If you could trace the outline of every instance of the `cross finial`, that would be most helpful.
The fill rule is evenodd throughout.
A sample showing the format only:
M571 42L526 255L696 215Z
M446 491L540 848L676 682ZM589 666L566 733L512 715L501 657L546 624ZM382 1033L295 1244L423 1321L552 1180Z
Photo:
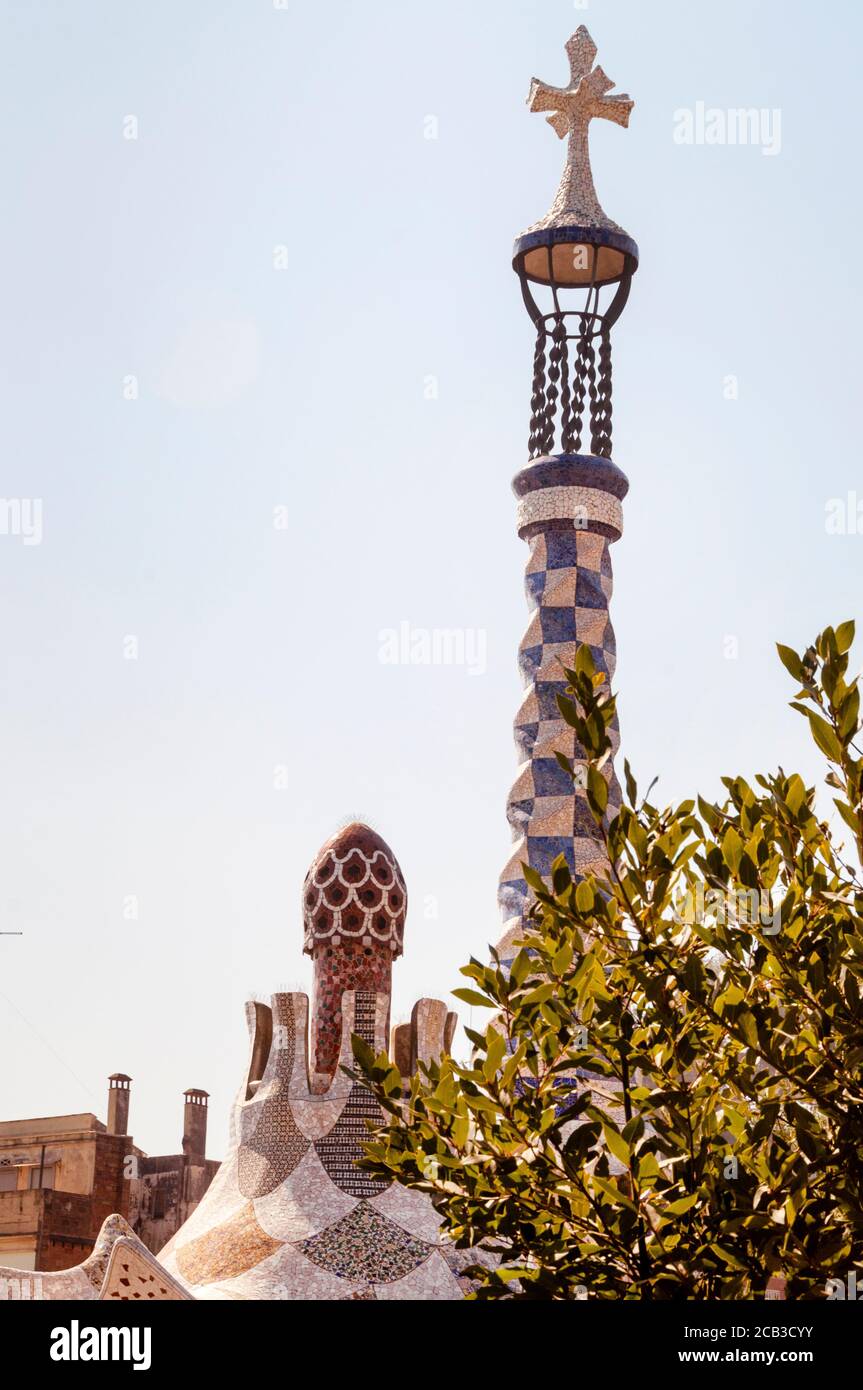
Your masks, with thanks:
M634 102L627 94L608 95L615 84L600 67L593 67L597 48L585 26L580 26L566 45L570 66L570 84L564 88L556 88L536 78L532 80L528 101L529 110L550 113L546 119L560 138L569 137L566 170L550 213L535 227L540 228L573 224L588 227L618 227L604 213L597 199L590 166L588 143L588 125L597 116L627 127Z
M566 51L570 60L571 83L575 84L579 79L588 74L592 67L597 53L597 48L586 27L582 24L566 43Z

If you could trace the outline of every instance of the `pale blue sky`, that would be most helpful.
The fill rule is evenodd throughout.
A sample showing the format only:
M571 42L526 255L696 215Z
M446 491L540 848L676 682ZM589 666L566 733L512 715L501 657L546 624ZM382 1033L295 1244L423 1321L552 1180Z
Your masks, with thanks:
M623 748L643 780L659 773L661 794L717 793L720 774L776 765L815 770L773 641L802 645L823 625L856 615L863 571L863 535L827 535L825 503L863 487L859 440L861 7L854 3L644 0L292 1L279 10L268 0L54 0L0 3L3 318L0 497L43 499L43 544L0 534L0 750L3 772L0 929L26 933L0 940L0 1116L105 1110L104 1077L115 1069L133 1075L132 1132L151 1153L178 1149L184 1086L212 1091L210 1154L219 1157L246 1054L243 999L311 980L301 949L300 883L317 847L348 815L367 817L400 856L412 901L405 956L395 970L395 1016L457 984L457 966L500 934L494 890L510 846L504 801L516 767L510 727L520 696L515 654L527 617L510 479L525 458L533 337L509 263L512 238L549 208L564 148L524 103L531 76L565 82L564 41L586 21L606 70L637 102L629 130L593 124L593 160L602 204L640 243L642 263L615 338L615 459L631 479L614 599ZM487 671L382 665L377 634L401 623L486 633ZM674 143L674 112L697 104L781 110L781 151ZM138 637L139 660L124 660L126 636ZM724 399L726 376L739 378L739 400ZM124 899L135 896L140 920L124 921ZM123 398L127 376L138 377L138 400Z

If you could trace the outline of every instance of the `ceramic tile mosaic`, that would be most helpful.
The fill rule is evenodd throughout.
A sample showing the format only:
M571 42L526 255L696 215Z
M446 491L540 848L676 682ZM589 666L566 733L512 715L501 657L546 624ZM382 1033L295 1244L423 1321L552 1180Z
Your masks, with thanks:
M238 1162L238 1183L243 1195L251 1198L260 1197L275 1190L282 1181L292 1173L308 1150L309 1141L298 1127L294 1118L289 1090L294 1064L294 1019L290 995L279 995L274 1000L273 1014L276 1020L268 1070L254 1099L244 1108Z
M424 1194L413 1191L395 1183L369 1201L369 1206L416 1238L431 1244L439 1244L441 1219L431 1202Z
M416 1040L416 1056L412 1058L412 1071L415 1067L417 1061L426 1062L441 1055L448 1045L446 1037L447 1022L449 1015L446 1005L441 1001L429 999L423 999L416 1004L413 1012L412 1023Z
M517 512L519 530L533 523L554 519L562 519L571 523L580 515L585 522L602 522L620 532L622 528L622 508L617 498L590 488L573 487L569 488L550 488L529 494L519 501Z
M507 815L514 837L513 851L502 875L498 894L505 930L497 948L503 960L511 961L532 898L520 866L526 862L547 878L554 859L563 854L575 876L602 871L604 860L601 838L584 794L556 761L557 751L573 760L577 768L585 766L584 752L560 714L557 699L567 691L563 667L573 667L578 646L589 646L597 669L613 679L617 650L608 610L613 581L609 546L622 534L622 501L629 486L624 475L611 461L590 456L565 455L535 460L518 474L513 485L518 499L518 531L530 548L526 574L526 592L531 615L519 652L519 665L526 690L513 730L520 763L508 802ZM620 790L611 758L606 766L611 814L620 805ZM610 730L615 753L620 742L616 725Z
M222 1289L232 1291L235 1297L240 1291L244 1297L271 1300L299 1301L316 1300L342 1301L374 1298L373 1286L366 1280L355 1280L329 1271L308 1258L303 1252L301 1245L286 1245L277 1255L263 1262L239 1282L225 1285Z
M465 1291L438 1251L434 1251L422 1264L402 1278L392 1283L375 1285L375 1295L378 1300L445 1301L463 1301Z
M380 1108L364 1087L354 1084L331 1131L315 1141L315 1149L323 1167L333 1183L342 1191L358 1198L372 1196L384 1189L388 1185L376 1180L356 1167L356 1160L362 1156L362 1145L369 1137L369 1122L379 1126L383 1118ZM353 1031L371 1047L375 1045L377 1015L377 995L358 991L354 995L354 1012Z
M431 1248L428 1244L411 1236L401 1227L390 1221L365 1202L361 1202L349 1215L313 1239L302 1243L301 1251L313 1262L330 1273L375 1284L392 1282L405 1276L428 1258Z
M383 1191L387 1184L374 1178L356 1167L356 1160L362 1156L362 1144L370 1138L369 1121L379 1126L384 1118L376 1102L363 1087L355 1085L333 1130L323 1138L315 1141L315 1149L330 1179L342 1191L356 1197L369 1197Z
M348 1096L352 1088L351 1080L337 1076L329 1091L322 1093L310 1093L308 1089L305 1096L292 1095L293 1112L298 1128L311 1141L316 1141L326 1136L334 1127L342 1113Z
M149 1251L141 1247L140 1242L121 1237L113 1246L103 1284L99 1296L100 1300L125 1301L188 1301L191 1295L164 1270Z
M335 1185L315 1151L312 1147L292 1175L273 1192L255 1201L254 1206L256 1218L264 1231L284 1242L298 1242L312 1237L350 1213L357 1204L357 1199Z
M234 1277L244 1272L272 1254L281 1246L282 1242L267 1235L258 1223L253 1206L248 1204L228 1220L217 1225L188 1243L179 1245L177 1251L177 1268L184 1281L192 1285L214 1282Z

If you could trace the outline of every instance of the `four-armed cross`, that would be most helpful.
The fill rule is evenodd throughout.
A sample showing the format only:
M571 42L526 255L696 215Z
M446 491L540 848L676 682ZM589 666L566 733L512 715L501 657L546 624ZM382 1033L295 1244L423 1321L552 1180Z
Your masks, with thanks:
M566 45L571 71L570 84L565 88L556 88L536 78L532 80L528 103L530 111L549 112L548 121L561 139L569 135L567 163L558 193L549 213L536 227L548 227L568 224L617 228L603 211L596 196L589 160L588 129L591 119L598 116L627 127L634 102L627 94L607 95L615 84L600 67L593 68L597 48L586 28L581 25Z

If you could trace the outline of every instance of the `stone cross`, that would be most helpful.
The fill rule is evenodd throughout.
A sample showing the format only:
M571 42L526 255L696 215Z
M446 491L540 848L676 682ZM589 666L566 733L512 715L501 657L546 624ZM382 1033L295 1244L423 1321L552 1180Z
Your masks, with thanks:
M548 121L560 138L569 137L566 167L555 200L548 214L533 229L570 225L618 229L601 208L595 191L589 158L588 127L594 117L606 118L626 128L634 102L627 94L607 95L615 85L599 66L593 67L597 48L585 26L580 26L566 45L571 71L570 84L564 88L553 87L537 78L532 79L528 100L529 109L534 112L549 112Z

